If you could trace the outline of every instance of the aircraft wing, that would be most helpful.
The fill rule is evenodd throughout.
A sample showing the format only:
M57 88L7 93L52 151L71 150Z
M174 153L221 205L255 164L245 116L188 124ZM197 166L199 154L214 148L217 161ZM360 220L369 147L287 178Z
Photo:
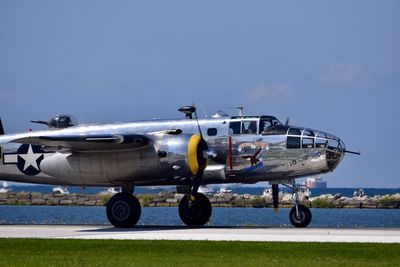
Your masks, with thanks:
M31 136L18 138L11 141L17 143L36 145L41 146L44 150L61 151L106 151L130 149L142 147L146 145L150 142L149 138L143 135L137 135L133 134L129 135L117 134L89 134L65 135L35 136Z

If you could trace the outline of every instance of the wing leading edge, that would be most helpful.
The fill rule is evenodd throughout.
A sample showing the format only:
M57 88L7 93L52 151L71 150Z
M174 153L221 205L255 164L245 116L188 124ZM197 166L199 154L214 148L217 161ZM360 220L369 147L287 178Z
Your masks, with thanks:
M75 152L84 151L88 152L91 151L106 151L130 149L142 147L146 145L150 142L149 138L143 135L137 135L101 134L86 134L82 135L71 135L49 136L31 136L15 139L10 142L42 146L43 149L57 151L77 151Z

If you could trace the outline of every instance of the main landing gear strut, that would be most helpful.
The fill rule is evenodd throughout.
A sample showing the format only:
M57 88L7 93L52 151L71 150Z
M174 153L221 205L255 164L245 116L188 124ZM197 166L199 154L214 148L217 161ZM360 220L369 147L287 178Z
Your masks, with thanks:
M284 184L283 185L292 189L293 193L293 199L295 202L295 206L290 210L289 217L291 224L296 227L301 228L307 227L310 223L312 219L312 214L309 208L305 206L300 204L299 196L298 194L299 190L299 186L293 181L294 182L290 185Z

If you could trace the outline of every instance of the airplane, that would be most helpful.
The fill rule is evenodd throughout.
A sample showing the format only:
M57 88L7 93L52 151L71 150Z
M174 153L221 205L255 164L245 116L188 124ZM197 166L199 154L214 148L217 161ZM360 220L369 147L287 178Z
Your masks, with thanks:
M177 193L184 194L179 204L179 215L183 223L189 226L202 226L208 222L212 213L212 207L208 198L198 190L201 185L237 183L248 184L267 181L272 185L273 201L274 208L278 208L279 183L288 187L293 191L294 205L289 214L290 222L296 227L307 227L313 218L309 208L301 204L298 196L299 186L295 181L299 178L331 172L335 170L346 153L361 154L346 150L345 145L341 139L326 132L303 127L290 126L288 119L284 125L275 117L270 115L252 116L244 116L242 107L240 116L231 116L221 111L215 113L209 118L198 119L195 106L184 106L178 110L185 114L185 118L172 120L154 120L98 125L79 125L74 118L68 115L54 116L49 122L41 121L30 121L50 127L45 130L5 135L0 118L0 180L20 182L69 186L80 186L121 187L122 191L114 195L106 205L107 218L113 226L123 228L132 227L139 221L141 214L141 205L133 193L136 186L176 186Z

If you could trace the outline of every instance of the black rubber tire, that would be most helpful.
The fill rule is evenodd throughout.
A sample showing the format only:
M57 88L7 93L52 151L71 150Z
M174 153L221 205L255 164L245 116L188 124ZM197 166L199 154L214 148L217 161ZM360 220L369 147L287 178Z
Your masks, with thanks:
M108 202L106 209L108 221L112 224L118 228L127 228L135 226L139 220L141 215L141 207L139 202L137 198L131 194L123 192L115 194Z
M296 209L295 205L290 211L289 216L290 221L292 224L294 226L298 228L303 228L307 227L310 223L312 219L312 214L309 208L303 205L298 205L299 217L301 218L297 218L296 213Z
M179 206L179 215L183 223L189 226L201 226L207 223L211 217L212 211L212 207L210 202L208 198L204 194L200 193L196 193L192 195L194 195L195 199L192 203L190 207L189 206L188 195L185 195L181 200Z

